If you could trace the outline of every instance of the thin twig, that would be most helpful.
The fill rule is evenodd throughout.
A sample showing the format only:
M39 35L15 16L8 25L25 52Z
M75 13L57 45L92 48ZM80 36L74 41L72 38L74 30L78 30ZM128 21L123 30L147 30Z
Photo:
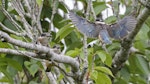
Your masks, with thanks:
M27 12L30 13L31 13L31 7L28 0L24 0L25 4L26 9L27 7Z
M70 73L68 73L58 64L53 62L54 66L55 66L60 69L60 71L64 73L66 76L73 77L74 75Z
M90 8L91 6L91 12L93 16L95 22L96 18L96 15L93 7L93 3L92 2Z
M43 6L44 1L42 1L42 5L41 3L40 7L38 7L38 11L39 9L38 14L36 18L37 18L37 26L40 33L44 33L42 31L41 21L40 23L40 18Z
M23 33L19 33L14 31L10 29L5 26L0 22L0 26L2 27L2 30L6 31L15 35L20 36L25 36L27 34Z
M30 58L32 57L36 57L38 55L32 52L24 51L19 50L21 51L18 52L17 50L2 48L0 48L0 53L11 54L12 54L20 56L25 56L25 55Z
M25 13L25 11L22 4L20 0L17 0L18 4L18 6L20 9L20 10L24 15Z
M142 5L150 9L150 0L138 0Z
M22 51L17 49L17 50L10 49L0 48L0 53L12 54L20 56L26 56L30 58L38 61L52 64L60 69L66 76L73 77L73 74L69 73L65 73L67 72L62 68L58 65L60 64L53 63L47 60L35 58L36 56L37 58L38 54L32 52L26 51Z
M54 72L56 75L58 81L61 74L59 68L55 67L54 68ZM65 82L65 80L62 79L62 81L61 79L59 84L65 84L64 80Z
M111 0L110 0L110 4L113 14L114 16L115 14L115 10L113 5L113 1Z
M14 39L15 38L12 38L6 33L2 31L0 31L0 36L4 38L7 42L12 44L18 46L28 49L35 50L43 53L47 53L48 56L50 56L49 60L53 59L55 61L61 63L66 63L70 65L71 65L73 72L78 72L79 68L79 63L73 58L72 57L60 54L56 54L53 50L53 49L40 45L36 45L32 43L29 43Z
M70 7L67 6L64 2L65 1L60 1L60 3L64 5L66 8L67 9L70 11L71 10Z
M28 32L27 36L31 39L33 40L33 34L31 32L32 27L31 26L26 20L23 13L22 14L20 7L19 9L18 2L16 1L12 1L12 5L22 19L21 20L22 24L23 22L24 29L25 27L27 34Z
M117 6L117 10L115 14L118 20L120 20L120 16L119 15L120 11L120 7L118 6L120 6L120 2L118 0Z
M52 27L51 29L53 22L54 16L56 12L57 8L58 0L53 0L52 9L52 13L49 25L50 25L49 28L50 26L49 31L50 33L51 31ZM54 28L53 26L54 32L56 32L55 26Z
M84 43L84 61L82 73L80 78L82 83L85 84L86 82L86 77L88 66L88 58L87 45L87 37L84 33L83 45ZM91 0L87 0L89 1L86 3L88 3L86 13L86 19L88 19L90 14L91 8L90 6L93 6L91 5L92 1Z
M73 8L74 10L78 9L77 6L78 8L77 4L78 6L77 1L78 0L75 0L74 3L74 7Z
M51 72L46 72L46 74L49 80L50 84L57 84L56 80Z
M21 31L23 29L21 27L10 15L3 7L2 10L2 11L4 14L9 20L9 22L10 20L12 24L16 27L18 31Z

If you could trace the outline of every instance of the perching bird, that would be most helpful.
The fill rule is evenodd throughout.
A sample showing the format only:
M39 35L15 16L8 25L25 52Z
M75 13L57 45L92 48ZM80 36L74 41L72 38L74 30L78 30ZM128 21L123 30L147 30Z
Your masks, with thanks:
M49 42L51 38L51 37L50 33L42 33L37 39L36 44L44 46L49 47ZM46 55L47 54L40 52L36 51L36 53L40 56L38 57L43 58L44 57L45 59Z
M57 44L53 46L53 51L58 54L61 54L61 46L58 44Z
M42 33L37 39L36 44L44 46L49 47L49 42L51 38L51 37L50 33ZM37 82L40 83L42 81L43 75L42 71L39 69L35 74L35 76L33 77L37 78ZM43 58L43 59L47 58L47 54L42 52L36 51L35 50L36 55L37 53L39 58Z
M119 39L123 38L128 35L128 33L132 31L135 27L137 23L137 22L136 18L131 15L130 16L126 16L122 19L116 23L115 24L107 25L109 24L104 24L100 22L91 22L86 19L79 16L73 12L71 11L69 14L70 18L72 21L72 22L83 35L84 33L87 37L94 38L99 38L101 42L106 44L110 44L113 42L110 39L110 37L115 39Z
M48 44L50 40L51 37L50 33L43 33L38 37L37 41L37 45L38 44L49 47L49 44Z

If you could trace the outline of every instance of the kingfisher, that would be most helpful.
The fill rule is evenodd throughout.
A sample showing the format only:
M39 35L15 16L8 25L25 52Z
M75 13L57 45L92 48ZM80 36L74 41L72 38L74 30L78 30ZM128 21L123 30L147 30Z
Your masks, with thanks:
M100 22L96 21L97 22L91 22L88 20L84 18L79 16L75 13L72 11L70 11L69 15L72 22L80 32L90 38L99 38L102 43L106 44L110 44L113 42L109 39L111 38L118 39L122 39L128 35L135 27L137 23L137 22L136 18L132 15L125 16L124 18L113 24L105 24L104 22Z

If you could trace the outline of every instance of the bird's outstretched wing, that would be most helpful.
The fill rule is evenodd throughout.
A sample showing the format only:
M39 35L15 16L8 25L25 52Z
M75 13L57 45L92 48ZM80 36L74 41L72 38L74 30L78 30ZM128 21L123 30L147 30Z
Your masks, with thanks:
M81 33L86 35L88 37L95 38L99 38L100 39L102 43L109 44L111 44L111 41L109 35L107 31L107 27L111 27L105 24L98 23L94 23L90 22L89 21L79 16L72 12L69 13L71 14L69 14L73 24L74 24Z
M128 36L128 33L132 31L135 27L137 23L137 21L135 17L131 16L125 16L123 19L114 24L113 24L108 28L107 29L110 37L111 37L115 39L120 39L126 36L127 34Z
M94 38L98 38L99 33L100 29L101 28L97 28L96 25L96 24L93 23L88 21L88 20L85 19L77 15L73 12L70 12L69 15L72 22L82 34L84 34L88 37Z

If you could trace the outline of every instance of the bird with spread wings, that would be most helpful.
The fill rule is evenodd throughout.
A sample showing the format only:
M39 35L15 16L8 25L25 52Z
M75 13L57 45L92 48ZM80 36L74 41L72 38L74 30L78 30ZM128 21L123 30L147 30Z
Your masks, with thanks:
M113 42L110 39L110 37L116 39L121 39L128 35L135 27L137 23L137 21L135 17L131 15L127 16L124 17L124 18L113 24L107 25L109 24L103 24L100 22L91 22L84 18L79 16L73 12L71 11L69 14L70 18L72 22L83 35L84 33L87 37L92 38L99 38L101 42L106 44L110 44Z

